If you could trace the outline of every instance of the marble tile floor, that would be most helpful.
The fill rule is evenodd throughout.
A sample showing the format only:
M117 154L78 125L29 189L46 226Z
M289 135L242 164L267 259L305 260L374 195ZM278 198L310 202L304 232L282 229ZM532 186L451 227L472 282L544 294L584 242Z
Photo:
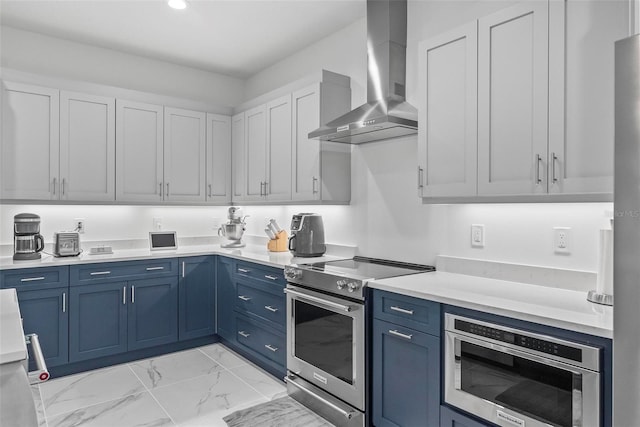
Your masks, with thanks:
M154 426L201 426L226 427L223 417L235 411L287 395L284 384L219 343L211 345L54 379L42 384L32 386L40 427L98 426L103 427Z

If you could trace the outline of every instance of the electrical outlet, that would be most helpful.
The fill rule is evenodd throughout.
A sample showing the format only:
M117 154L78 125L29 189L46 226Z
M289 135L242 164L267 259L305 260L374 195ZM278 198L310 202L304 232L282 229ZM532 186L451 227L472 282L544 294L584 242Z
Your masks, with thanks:
M571 227L554 227L554 252L560 254L571 254Z
M85 227L85 219L83 218L75 218L74 221L74 230L78 232L80 234L84 234L86 230Z
M485 246L485 226L482 224L471 224L471 246L474 247L480 247L480 248Z

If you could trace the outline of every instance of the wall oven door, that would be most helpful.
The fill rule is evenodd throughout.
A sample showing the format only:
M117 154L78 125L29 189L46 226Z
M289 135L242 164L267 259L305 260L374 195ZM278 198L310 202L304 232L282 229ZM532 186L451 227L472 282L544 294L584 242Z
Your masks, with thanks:
M534 351L528 351L504 341L510 341L537 348L551 348L550 353L567 352L575 359L591 360L593 354L598 355L599 349L552 338L446 314L445 371L445 402L501 426L540 427L589 427L600 426L600 398L601 382L599 372L578 365L583 362L568 363L560 357L552 355L545 357ZM454 326L456 319L467 324L462 328L473 333L459 331Z
M364 304L315 292L304 288L288 285L285 291L287 295L287 369L300 377L361 411L365 411L365 326L365 317Z

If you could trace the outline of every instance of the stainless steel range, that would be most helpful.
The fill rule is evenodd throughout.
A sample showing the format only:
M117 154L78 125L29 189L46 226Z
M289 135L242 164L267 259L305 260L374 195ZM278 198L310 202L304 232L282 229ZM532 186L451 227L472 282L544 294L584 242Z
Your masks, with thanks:
M284 271L288 284L285 290L287 294L287 385L289 395L314 410L337 426L365 426L366 396L367 392L365 348L366 326L366 286L368 281L431 271L435 271L435 267L360 257L354 259L287 265Z

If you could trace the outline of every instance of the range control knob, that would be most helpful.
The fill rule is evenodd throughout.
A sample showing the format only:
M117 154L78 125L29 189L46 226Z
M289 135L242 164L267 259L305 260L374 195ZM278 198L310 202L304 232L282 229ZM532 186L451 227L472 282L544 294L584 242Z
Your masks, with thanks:
M301 278L302 274L302 270L295 268L290 267L286 267L284 272L287 279L297 279Z
M351 282L347 284L348 290L348 292L352 293L353 292L357 290L360 286L357 282Z
M347 279L341 279L336 282L337 284L337 288L340 290L345 289L343 288L347 285L348 281Z

